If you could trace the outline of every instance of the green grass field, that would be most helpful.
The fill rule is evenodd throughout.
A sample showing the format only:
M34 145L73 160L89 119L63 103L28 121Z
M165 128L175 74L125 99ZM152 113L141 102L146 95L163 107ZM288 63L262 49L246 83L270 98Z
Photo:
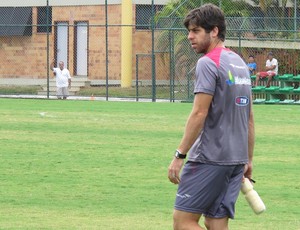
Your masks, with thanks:
M0 229L92 229L115 230L172 230L172 214L176 188L167 180L167 168L183 133L185 122L192 106L190 103L154 103L44 100L0 99L0 166ZM255 105L256 137L254 178L257 182L255 188L263 199L268 211L259 216L254 214L241 193L237 203L235 220L230 222L230 230L246 230L250 229L269 230L300 230L300 184L299 175L300 153L299 149L300 115L300 107L285 105Z

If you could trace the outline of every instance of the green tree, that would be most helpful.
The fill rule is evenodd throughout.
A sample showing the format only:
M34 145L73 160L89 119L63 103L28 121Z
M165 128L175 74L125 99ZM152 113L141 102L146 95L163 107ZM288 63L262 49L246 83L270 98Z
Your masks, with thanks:
M188 40L187 39L187 32L183 25L184 16L191 10L200 6L206 3L212 3L219 6L223 9L225 16L234 18L249 17L251 6L244 1L221 0L214 0L210 1L204 0L186 0L182 1L178 1L172 1L165 6L155 17L156 27L157 31L156 32L155 46L157 51L163 52L162 56L165 63L170 63L170 78L174 80L174 82L179 82L182 87L188 87L192 76L194 76L194 66L199 57L192 49ZM234 22L238 28L241 26L242 20L234 21ZM186 91L186 89L176 89L179 91Z

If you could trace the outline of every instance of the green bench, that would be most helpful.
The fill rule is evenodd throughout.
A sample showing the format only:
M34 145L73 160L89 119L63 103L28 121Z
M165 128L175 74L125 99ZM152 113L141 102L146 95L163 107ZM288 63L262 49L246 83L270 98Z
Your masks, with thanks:
M266 93L267 92L275 92L279 90L281 88L278 86L271 86L267 88L265 88Z
M293 93L295 93L299 94L300 92L300 87L296 89L293 89Z
M281 104L292 104L296 101L295 100L289 99L285 99L285 100L278 102Z
M294 76L292 79L292 81L300 81L300 75L296 75L298 76Z
M286 73L286 74L274 76L273 80L275 83L271 86L267 88L264 86L259 86L252 88L253 100L253 104L300 104L299 96L300 94L300 87L295 89L300 82L300 74L295 76L292 74ZM251 76L251 80L255 80L256 75ZM266 79L261 79L264 80Z
M265 101L265 104L276 104L280 102L280 99L272 99Z
M252 88L252 92L263 92L265 90L265 86L257 86L254 88Z
M258 98L252 101L254 102L252 103L257 104L261 104L265 103L266 99Z
M289 86L291 87L287 87L279 88L279 92L286 93L288 93L293 92L294 88L295 87Z
M293 78L293 74L286 74L279 76L278 79L281 80L291 80L289 79Z

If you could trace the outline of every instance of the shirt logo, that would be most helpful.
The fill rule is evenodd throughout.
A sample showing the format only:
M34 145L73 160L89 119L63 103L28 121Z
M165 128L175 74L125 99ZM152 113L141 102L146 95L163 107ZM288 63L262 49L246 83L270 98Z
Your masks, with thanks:
M227 84L230 85L234 85L235 84L235 80L233 76L232 75L231 71L229 69L228 74L229 79L227 80L226 81Z
M226 84L230 86L233 85L251 85L251 79L249 78L242 78L238 76L233 76L230 70L228 72L228 78L230 79L226 80Z
M238 96L240 97L236 97L235 102L236 105L239 106L247 106L249 103L249 98L245 96Z

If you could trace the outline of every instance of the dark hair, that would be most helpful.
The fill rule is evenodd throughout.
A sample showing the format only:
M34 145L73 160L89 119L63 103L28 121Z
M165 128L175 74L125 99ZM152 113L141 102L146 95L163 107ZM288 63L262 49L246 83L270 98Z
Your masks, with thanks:
M224 14L223 12L220 8L215 5L208 3L210 4L205 4L200 7L193 10L189 12L184 21L184 25L187 29L191 25L199 26L205 29L207 33L211 32L216 26L219 30L218 37L221 41L225 41L226 27Z
M248 58L252 57L253 58L255 57L253 55L249 55Z

